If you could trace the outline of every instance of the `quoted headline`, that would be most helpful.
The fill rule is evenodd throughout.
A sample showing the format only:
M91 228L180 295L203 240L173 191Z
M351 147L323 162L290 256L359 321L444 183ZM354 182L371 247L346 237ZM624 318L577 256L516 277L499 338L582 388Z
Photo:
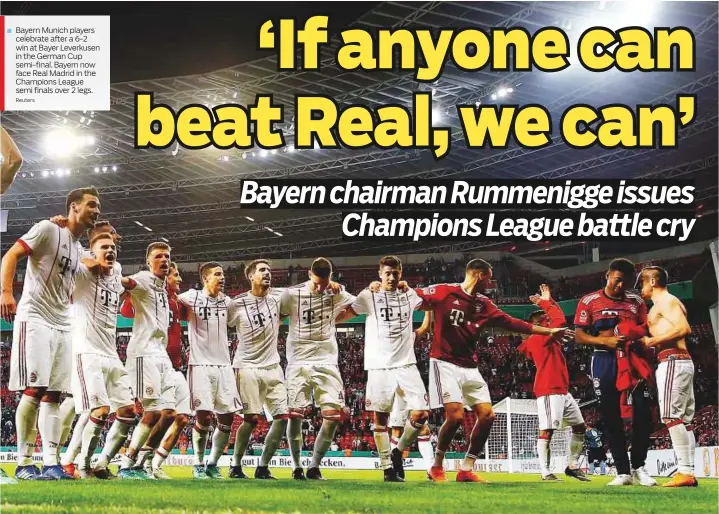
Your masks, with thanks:
M295 94L292 106L277 103L271 94L257 94L243 105L224 98L216 105L192 103L178 109L155 101L152 92L135 92L135 147L165 149L176 143L190 150L211 147L222 149L276 149L291 145L296 149L377 148L429 149L437 161L449 154L453 140L451 127L440 125L431 85L441 76L447 62L464 71L558 73L574 65L596 73L618 70L625 72L690 72L696 69L696 40L687 27L645 29L637 26L617 30L596 26L583 32L574 48L563 29L549 26L531 33L522 27L482 29L443 29L436 31L403 28L368 30L358 28L342 30L332 63L344 71L411 70L417 87L405 103L394 100L378 105L348 103L329 94ZM696 120L696 95L678 93L674 103L634 106L615 104L598 107L582 104L569 106L556 124L545 106L534 104L527 105L490 103L478 98L459 99L444 113L458 119L467 148L506 148L512 140L524 148L540 148L553 144L553 132L559 130L563 143L574 148L675 148L679 130ZM259 31L258 47L278 52L278 71L321 70L320 48L329 44L328 16L313 16L301 28L293 18L265 22ZM578 63L569 62L576 55Z

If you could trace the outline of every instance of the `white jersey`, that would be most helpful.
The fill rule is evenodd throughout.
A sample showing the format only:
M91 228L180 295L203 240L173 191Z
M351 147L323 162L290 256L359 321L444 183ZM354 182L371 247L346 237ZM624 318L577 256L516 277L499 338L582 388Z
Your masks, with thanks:
M188 331L190 347L189 365L231 365L228 338L228 324L234 324L236 310L229 297L221 294L214 298L206 294L204 290L190 290L178 295L178 301L188 307L189 325Z
M413 312L422 304L422 300L411 288L407 292L391 291L382 291L375 293L366 288L357 297L351 308L358 314L366 314L364 361L365 370L401 367L411 364L417 364L414 349L415 336L413 328Z
M85 353L105 355L111 357L117 357L116 340L116 328L117 316L120 304L120 296L124 291L121 282L121 266L116 263L109 275L95 275L82 263L76 277L76 285L73 298L72 341L74 354Z
M156 277L149 271L141 271L130 277L135 283L135 287L129 291L135 313L132 335L128 344L127 353L128 360L135 357L156 356L167 357L168 330L170 317L169 310L169 304L164 280Z
M354 301L355 297L343 289L336 295L327 290L321 294L313 291L310 287L311 281L288 288L282 296L281 309L282 316L290 315L289 332L286 346L288 366L312 364L321 364L338 365L338 350L336 338L335 319L340 312Z
M243 293L232 300L237 308L237 317L236 328L238 340L238 345L233 361L233 367L241 369L246 368L265 367L280 363L280 359L277 347L280 322L281 320L280 310L281 300L286 288L270 288L265 297L258 297L249 292Z
M41 323L63 331L69 331L71 327L70 305L75 283L75 276L78 271L83 251L82 246L68 228L62 228L46 220L36 224L25 234L18 241L29 254L22 295L17 307L16 321L29 321Z

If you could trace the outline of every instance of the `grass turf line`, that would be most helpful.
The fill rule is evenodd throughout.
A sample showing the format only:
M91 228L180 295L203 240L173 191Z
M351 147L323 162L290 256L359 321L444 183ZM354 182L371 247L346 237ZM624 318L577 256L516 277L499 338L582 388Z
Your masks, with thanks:
M278 481L241 480L207 481L192 480L190 467L167 467L166 471L176 479L171 481L124 481L28 482L2 487L0 507L3 513L44 514L53 513L95 514L99 512L114 514L251 513L349 513L390 512L394 514L413 514L433 512L455 513L479 511L563 513L584 509L595 514L623 512L662 513L718 512L717 479L700 480L700 488L673 489L634 487L607 488L608 477L592 477L592 482L587 484L568 479L561 483L542 483L537 475L481 474L493 484L430 483L423 472L408 472L408 484L384 484L381 471L325 470L326 482L296 482L290 479L290 469L274 469ZM14 473L14 465L3 465L8 474ZM454 473L448 473L449 480L454 480Z

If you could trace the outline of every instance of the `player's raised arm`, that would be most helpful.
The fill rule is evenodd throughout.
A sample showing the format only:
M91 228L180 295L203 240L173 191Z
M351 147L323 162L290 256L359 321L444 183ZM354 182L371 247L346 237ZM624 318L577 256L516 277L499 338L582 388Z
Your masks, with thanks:
M540 295L535 295L529 298L531 302L539 306L547 317L549 323L547 324L551 328L559 328L564 327L568 324L566 318L561 308L551 296L551 290L547 284L542 284L540 287Z
M667 320L672 327L672 329L661 335L644 337L642 341L648 347L663 345L670 343L674 343L690 335L692 331L687 319L685 311L681 302L676 297L671 296L665 304L659 307L659 312L660 316Z
M0 126L0 150L2 154L2 164L0 168L0 193L5 193L13 182L15 177L23 162L22 156L17 146L5 129Z

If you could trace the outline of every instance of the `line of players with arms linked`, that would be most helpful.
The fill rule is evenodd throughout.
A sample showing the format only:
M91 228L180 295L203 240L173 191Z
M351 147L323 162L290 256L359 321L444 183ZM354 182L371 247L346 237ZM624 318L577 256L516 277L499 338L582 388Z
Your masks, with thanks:
M66 202L67 214L34 225L2 258L0 313L5 320L14 322L9 389L24 392L16 412L18 454L15 477L23 480L112 478L109 467L135 426L117 475L127 479L169 478L161 468L192 414L196 417L192 433L195 479L224 478L217 464L229 440L234 415L241 412L244 419L236 434L230 478L246 478L240 461L263 411L272 421L254 478L274 479L268 465L286 433L297 480L323 480L320 467L344 412L343 384L338 365L336 324L365 313L366 410L374 412L374 436L386 482L404 482L402 455L422 435L426 436L429 408L444 408L445 417L433 456L427 437L419 447L430 462L428 479L446 482L443 459L468 409L477 417L455 480L462 482L487 482L474 472L475 463L487 440L495 417L487 385L476 366L475 349L481 330L489 325L529 336L519 348L537 367L535 386L540 430L537 445L543 480L558 480L550 468L550 442L554 429L572 426L566 475L582 481L589 480L577 466L586 428L578 405L568 392L568 374L561 341L595 345L592 373L619 475L609 485L656 484L643 468L649 434L643 432L653 375L644 358L647 347L661 348L656 376L661 414L670 431L680 467L670 486L696 485L693 472L693 435L687 428L693 414L692 363L683 340L690 332L682 304L666 290L667 274L659 268L644 269L640 275L642 296L655 304L648 316L643 299L624 291L635 269L628 260L615 260L609 268L606 288L581 299L575 319L576 333L567 329L565 317L546 286L529 299L541 308L526 321L508 316L483 294L492 279L492 267L480 258L468 262L464 282L412 289L402 278L402 264L396 256L383 257L379 263L379 279L355 297L332 280L332 264L322 257L313 262L306 282L287 288L271 287L271 262L259 258L245 268L252 289L232 299L224 294L224 271L217 262L205 263L200 269L203 288L179 294L181 279L167 243L156 242L147 246L146 269L126 278L117 259L118 235L107 221L99 221L100 199L94 187L71 191ZM413 311L432 311L435 324L430 356L429 395L415 363ZM300 462L302 420L316 404L323 418L306 475ZM124 367L116 347L116 320L119 312L135 318ZM621 418L631 404L634 417L631 476ZM11 290L18 261L29 258L21 298L17 306ZM181 320L187 320L190 348L187 378L181 372ZM280 322L288 318L286 373L281 369L277 346ZM401 436L394 446L388 431L391 411L405 422ZM91 464L106 418L116 415L98 460ZM42 440L42 471L33 464L32 457L38 429ZM238 347L232 361L227 343L228 326L237 328ZM67 453L58 455L77 413L79 417ZM217 420L208 457L205 451L213 417ZM142 417L136 425L135 399L142 403ZM86 250L79 240L87 232L90 248ZM62 404L58 403L63 392L72 393Z

